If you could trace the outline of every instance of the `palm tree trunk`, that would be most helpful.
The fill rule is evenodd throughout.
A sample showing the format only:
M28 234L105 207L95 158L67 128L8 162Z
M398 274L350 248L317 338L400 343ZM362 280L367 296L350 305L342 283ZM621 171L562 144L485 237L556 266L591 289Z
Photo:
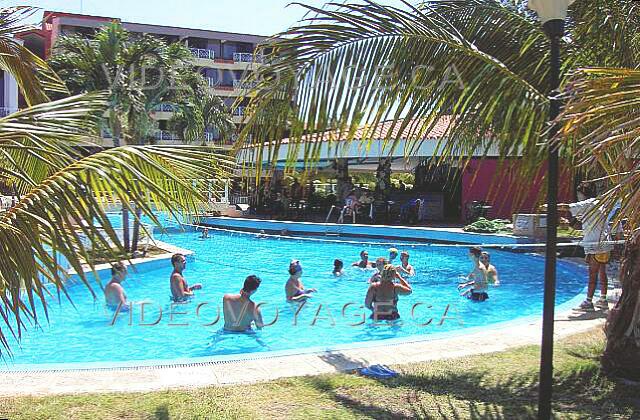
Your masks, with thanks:
M138 250L139 239L140 235L140 219L142 214L142 210L139 206L135 206L135 213L136 217L134 221L132 237L132 241L131 252L134 253Z
M129 213L126 207L124 206L123 205L122 212L123 234L123 245L126 252L129 253L130 251L130 246L129 223Z
M640 232L636 232L626 245L620 273L622 286L622 294L614 309L610 312L605 329L607 341L605 350L601 360L603 370L610 375L640 382Z

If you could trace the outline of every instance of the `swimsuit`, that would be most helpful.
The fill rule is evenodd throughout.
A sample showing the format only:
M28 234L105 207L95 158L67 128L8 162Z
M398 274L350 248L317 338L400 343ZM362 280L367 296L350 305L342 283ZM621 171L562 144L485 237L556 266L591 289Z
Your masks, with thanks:
M476 292L472 291L469 295L469 299L474 300L472 301L477 301L481 302L486 300L490 298L486 292Z
M398 298L394 285L394 297L391 303L387 301L380 302L385 304L385 306L394 306L390 312L386 311L383 313L378 313L378 308L374 306L374 309L370 317L371 319L378 320L396 320L400 318L399 313L397 309ZM377 301L374 294L374 298L373 302L376 303Z

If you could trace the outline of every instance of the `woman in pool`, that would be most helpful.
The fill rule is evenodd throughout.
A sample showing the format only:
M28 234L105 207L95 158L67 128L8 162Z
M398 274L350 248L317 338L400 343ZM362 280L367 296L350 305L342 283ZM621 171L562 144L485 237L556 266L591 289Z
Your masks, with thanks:
M410 295L412 292L412 288L402 277L398 277L395 266L388 264L382 270L379 282L373 283L369 286L365 301L365 306L372 311L371 319L375 321L382 320L397 320L400 316L397 308L398 296L403 295ZM393 282L397 278L399 279L399 283Z
M285 286L286 297L288 302L304 300L311 297L311 293L315 293L317 289L305 289L303 283L301 282L302 270L302 266L298 260L292 260L289 266L289 272L290 276Z
M388 261L383 257L378 257L373 265L376 269L376 271L369 280L369 283L372 283L380 281L381 274L384 268L388 263Z
M112 278L106 286L104 290L106 306L115 310L119 308L123 311L130 309L125 292L125 291L121 284L125 279L127 275L127 267L121 262L113 263L111 270Z

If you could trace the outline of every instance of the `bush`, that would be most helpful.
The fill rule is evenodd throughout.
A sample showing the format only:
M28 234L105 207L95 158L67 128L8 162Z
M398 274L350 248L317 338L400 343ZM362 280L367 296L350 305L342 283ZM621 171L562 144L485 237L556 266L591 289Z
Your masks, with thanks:
M465 232L480 233L498 233L507 232L511 231L511 228L507 226L511 223L509 220L499 219L491 220L481 217L477 221L464 227L463 229Z

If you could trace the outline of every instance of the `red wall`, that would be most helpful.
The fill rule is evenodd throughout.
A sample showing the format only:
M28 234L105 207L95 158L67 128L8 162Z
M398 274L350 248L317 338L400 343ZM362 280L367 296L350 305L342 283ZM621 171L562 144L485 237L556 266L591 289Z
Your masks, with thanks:
M487 201L492 208L488 215L491 218L500 218L511 219L513 213L534 213L537 206L545 201L546 195L541 194L541 189L543 185L545 169L532 179L518 179L517 172L519 160L501 163L498 159L487 158L485 159L472 159L467 166L462 177L462 195L463 217L467 203L474 201ZM573 181L569 171L560 171L565 173L560 177L559 190L559 202L573 202Z

